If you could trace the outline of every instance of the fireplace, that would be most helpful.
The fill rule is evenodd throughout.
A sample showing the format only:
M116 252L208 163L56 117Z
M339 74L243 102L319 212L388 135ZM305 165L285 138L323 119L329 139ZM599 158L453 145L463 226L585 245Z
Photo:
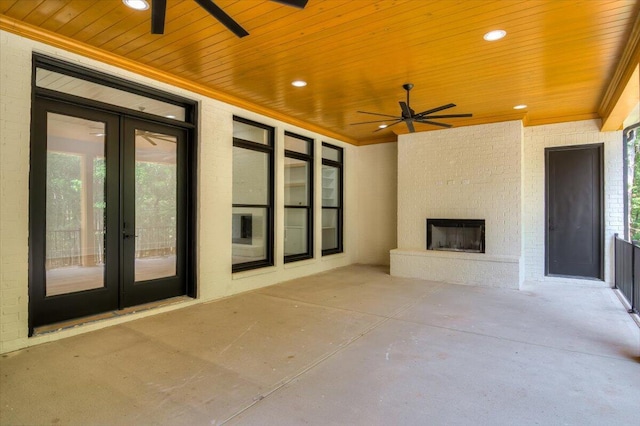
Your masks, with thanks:
M479 253L485 253L485 220L471 219L427 219L427 250Z

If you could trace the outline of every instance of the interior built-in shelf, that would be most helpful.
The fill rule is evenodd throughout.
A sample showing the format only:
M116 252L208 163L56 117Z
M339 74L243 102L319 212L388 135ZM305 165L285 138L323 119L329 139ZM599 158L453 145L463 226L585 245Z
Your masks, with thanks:
M336 173L337 175L337 169L333 168L323 168L322 173L322 190L323 206L336 206L337 184Z

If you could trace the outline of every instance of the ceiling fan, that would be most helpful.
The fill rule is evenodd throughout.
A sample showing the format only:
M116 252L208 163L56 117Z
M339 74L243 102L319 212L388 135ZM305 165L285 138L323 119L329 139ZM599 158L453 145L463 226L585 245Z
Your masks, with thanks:
M224 25L239 38L249 35L249 33L232 18L227 14L211 0L193 0L199 5L220 22ZM167 0L152 0L151 11L151 34L164 34L164 29ZM272 0L286 5L303 9L309 0Z
M135 129L135 136L138 136L150 143L152 145L156 147L158 142L162 141L165 142L176 143L176 138L172 136L161 133L150 132L150 131Z
M362 111L356 111L360 113L373 115L387 117L387 120L381 120L353 123L352 125L368 124L375 123L384 123L392 121L390 124L380 126L374 133L402 122L406 124L411 133L415 132L414 122L417 123L429 124L449 128L453 126L451 124L436 122L431 119L435 119L472 117L472 114L457 114L433 115L433 113L457 106L452 103L444 105L418 113L410 108L409 95L410 90L415 86L411 83L407 83L402 86L406 90L407 94L406 102L400 101L399 104L401 108L401 116L396 116L384 114Z

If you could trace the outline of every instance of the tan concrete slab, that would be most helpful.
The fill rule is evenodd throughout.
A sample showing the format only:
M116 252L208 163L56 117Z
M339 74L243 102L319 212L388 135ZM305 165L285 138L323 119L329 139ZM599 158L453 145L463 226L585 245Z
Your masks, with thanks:
M63 424L78 425L107 424L218 425L229 419L235 424L545 424L594 424L609 419L624 425L637 407L640 370L640 332L609 289L541 286L523 291L474 288L390 277L384 269L355 265L215 302L197 305L19 351L0 358L0 425Z
M575 351L628 358L640 357L640 331L630 318L611 289L601 286L549 285L528 286L525 291L452 285L442 286L401 314L397 318L423 324L454 329Z
M640 365L637 361L592 355L391 319L356 341L326 361L231 420L229 425L301 425L520 425L573 425L636 424L638 412Z
M413 305L417 299L421 298L443 285L442 283L389 276L387 267L360 265L353 265L348 267L340 268L300 280L295 280L258 290L259 293L326 306L389 317L395 315Z

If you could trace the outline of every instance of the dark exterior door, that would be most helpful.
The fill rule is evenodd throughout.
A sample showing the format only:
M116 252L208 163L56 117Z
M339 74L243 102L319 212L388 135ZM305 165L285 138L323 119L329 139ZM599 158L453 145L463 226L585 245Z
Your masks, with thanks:
M30 183L30 333L36 327L75 318L121 309L126 307L186 294L190 270L187 265L187 246L190 230L187 218L189 213L188 144L187 130L158 123L150 122L52 100L40 99L34 104Z
M545 150L546 160L546 275L581 277L596 279L603 279L603 171L603 144L550 148Z

